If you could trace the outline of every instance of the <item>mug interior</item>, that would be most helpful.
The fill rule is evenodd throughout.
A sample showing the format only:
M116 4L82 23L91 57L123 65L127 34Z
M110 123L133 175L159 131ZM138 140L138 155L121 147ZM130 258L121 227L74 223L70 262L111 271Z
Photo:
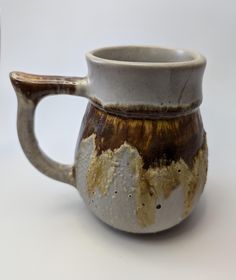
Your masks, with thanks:
M128 62L133 63L131 62L144 63L169 63L188 62L195 60L196 58L195 54L191 52L185 50L177 49L171 49L158 47L140 46L121 46L119 47L111 47L99 49L91 52L92 55L98 58L107 60L123 62Z

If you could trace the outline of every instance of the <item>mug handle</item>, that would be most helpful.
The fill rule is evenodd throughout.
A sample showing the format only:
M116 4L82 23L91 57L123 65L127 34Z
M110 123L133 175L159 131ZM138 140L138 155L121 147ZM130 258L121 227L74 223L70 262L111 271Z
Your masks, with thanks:
M88 83L86 76L82 78L74 77L52 76L46 76L36 75L19 72L10 72L10 78L16 93L18 102L17 125L18 136L23 150L26 156L33 165L42 173L56 180L75 186L75 178L74 165L61 164L48 157L41 149L35 136L34 123L35 110L39 102L45 97L49 95L65 94L82 96L87 97Z

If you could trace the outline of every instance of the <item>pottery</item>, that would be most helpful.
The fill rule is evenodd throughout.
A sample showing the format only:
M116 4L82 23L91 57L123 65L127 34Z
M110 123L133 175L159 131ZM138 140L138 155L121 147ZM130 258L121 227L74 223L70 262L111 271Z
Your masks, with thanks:
M122 46L97 49L87 54L88 76L83 78L33 75L20 72L11 72L10 77L18 98L18 119L17 124L19 139L26 156L36 168L49 177L69 184L77 188L88 207L100 220L113 227L124 231L136 233L149 233L158 232L173 227L188 217L198 202L206 181L208 150L199 107L202 101L202 80L206 62L202 55L188 50L143 46ZM60 164L47 157L39 147L34 131L34 114L39 101L47 95L67 94L85 97L89 100L80 131L73 165Z

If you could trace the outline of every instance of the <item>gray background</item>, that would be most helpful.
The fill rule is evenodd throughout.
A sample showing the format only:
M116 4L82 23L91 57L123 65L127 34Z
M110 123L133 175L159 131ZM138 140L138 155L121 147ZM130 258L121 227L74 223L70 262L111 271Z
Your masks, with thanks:
M235 146L236 138L235 127L236 115L235 111L236 99L235 94L236 6L234 0L219 1L204 0L192 1L148 0L144 1L132 0L66 1L0 0L1 16L0 120L0 278L5 280L12 279L150 279L236 279L235 259L236 255L236 223ZM123 234L112 230L97 221L88 211L76 191L69 186L49 179L42 175L29 164L20 148L16 133L16 99L8 78L8 72L15 70L44 74L74 75L79 76L86 75L86 66L84 54L91 49L118 44L147 44L194 49L203 53L209 59L204 79L204 100L201 110L207 132L210 152L208 180L204 194L198 207L190 219L182 225L170 231L156 235L143 237ZM69 163L73 161L73 154L82 117L87 103L84 98L62 96L46 98L37 109L36 130L41 146L51 157L62 162Z

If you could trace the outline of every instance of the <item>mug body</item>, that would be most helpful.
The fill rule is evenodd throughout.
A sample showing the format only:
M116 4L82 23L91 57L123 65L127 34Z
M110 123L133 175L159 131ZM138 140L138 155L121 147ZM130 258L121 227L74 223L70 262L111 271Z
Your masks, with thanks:
M127 118L123 116L113 115L89 103L83 121L77 147L75 164L77 180L77 187L81 195L88 206L97 217L107 224L124 231L138 233L145 233L156 232L167 229L179 223L189 215L197 203L205 185L207 170L207 151L206 138L199 110L186 115L167 119Z
M189 216L199 199L205 185L207 172L207 151L206 136L203 126L199 108L202 99L201 86L202 77L205 65L205 59L200 55L186 51L149 47L114 47L95 51L87 55L89 73L88 78L90 86L90 100L82 124L76 151L75 163L76 185L81 195L88 206L97 217L110 226L124 231L136 233L149 233L161 231L174 226Z

